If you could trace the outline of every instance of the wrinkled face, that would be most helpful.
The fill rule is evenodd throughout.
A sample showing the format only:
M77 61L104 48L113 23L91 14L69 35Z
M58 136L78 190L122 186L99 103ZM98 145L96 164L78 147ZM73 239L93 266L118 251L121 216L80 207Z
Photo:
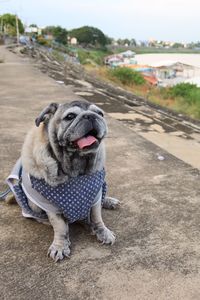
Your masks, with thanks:
M96 152L103 139L107 133L107 127L103 111L97 106L86 101L75 101L70 104L64 104L59 106L52 120L56 128L56 132L57 140L60 146L66 147L67 151L75 152L88 153Z

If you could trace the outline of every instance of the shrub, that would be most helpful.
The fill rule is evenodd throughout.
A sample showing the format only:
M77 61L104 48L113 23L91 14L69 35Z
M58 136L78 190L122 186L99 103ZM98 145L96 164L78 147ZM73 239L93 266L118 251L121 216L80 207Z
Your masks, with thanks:
M197 88L196 86L196 88L190 91L187 97L186 99L185 97L185 101L189 103L190 104L199 104L200 107L200 88Z
M191 92L197 89L197 86L195 84L185 83L182 83L178 84L174 86L169 89L169 92L172 97L181 97L185 98L189 96Z
M185 83L181 83L173 87L169 88L168 92L175 101L175 109L176 109L181 112L185 113L191 116L192 117L199 119L200 117L200 88L195 85L196 84Z
M118 67L118 68L110 70L109 72L111 77L115 77L116 78L122 83L126 85L133 85L131 84L141 85L145 83L145 80L142 75L138 72L130 69L131 68L123 67Z
M38 36L37 39L37 41L40 45L49 47L50 45L51 47L51 42L50 41L45 39L44 37L40 36Z

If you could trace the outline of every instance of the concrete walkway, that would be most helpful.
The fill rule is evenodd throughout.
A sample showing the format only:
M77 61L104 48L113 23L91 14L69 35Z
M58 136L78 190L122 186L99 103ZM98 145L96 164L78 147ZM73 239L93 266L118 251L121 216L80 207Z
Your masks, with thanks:
M5 300L50 299L105 299L164 300L169 299L192 300L200 298L200 197L199 172L143 138L118 121L108 117L108 122L110 130L107 140L107 179L109 186L109 194L121 199L122 207L116 211L103 211L105 222L117 235L117 242L111 247L102 245L82 227L76 223L70 227L72 247L72 255L70 259L56 264L47 257L46 253L53 236L52 228L22 217L18 206L0 203L0 298ZM0 65L0 100L1 116L0 120L1 136L1 145L0 149L1 163L0 169L1 179L0 189L4 187L3 182L20 153L21 146L27 130L34 124L34 120L40 110L47 104L53 101L62 102L77 99L70 86L59 85L52 79L41 73L26 59L20 58L0 47L0 56L5 57L5 62ZM162 153L164 160L159 160L157 153Z

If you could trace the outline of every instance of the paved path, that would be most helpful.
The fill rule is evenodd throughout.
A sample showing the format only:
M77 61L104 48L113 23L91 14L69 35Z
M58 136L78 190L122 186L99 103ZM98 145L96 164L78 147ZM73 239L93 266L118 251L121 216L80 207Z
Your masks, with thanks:
M56 264L46 257L46 252L52 239L53 233L51 227L40 224L23 218L17 205L0 204L0 298L5 300L50 299L105 299L164 300L169 299L192 300L200 298L200 222L199 205L200 199L199 172L143 138L118 121L108 116L109 134L107 141L107 178L110 194L122 200L122 206L120 210L103 212L105 222L117 235L117 242L112 247L100 245L84 228L77 224L70 227L72 246L72 255L70 259ZM21 146L26 132L34 124L34 120L41 108L51 101L69 101L76 98L70 86L60 85L37 70L28 60L19 58L0 47L0 56L4 56L6 62L0 65L0 99L1 116L0 120L1 136L0 154L1 158L1 187L13 164L20 153ZM165 159L159 161L157 153L161 154Z

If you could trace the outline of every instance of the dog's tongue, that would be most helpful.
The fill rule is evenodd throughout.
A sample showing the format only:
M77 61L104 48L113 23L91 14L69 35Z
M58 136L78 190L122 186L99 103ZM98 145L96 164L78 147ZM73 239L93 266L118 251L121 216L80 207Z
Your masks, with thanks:
M90 146L96 142L97 140L94 136L90 136L90 135L86 137L84 137L76 141L77 144L80 149L82 149L86 147Z

